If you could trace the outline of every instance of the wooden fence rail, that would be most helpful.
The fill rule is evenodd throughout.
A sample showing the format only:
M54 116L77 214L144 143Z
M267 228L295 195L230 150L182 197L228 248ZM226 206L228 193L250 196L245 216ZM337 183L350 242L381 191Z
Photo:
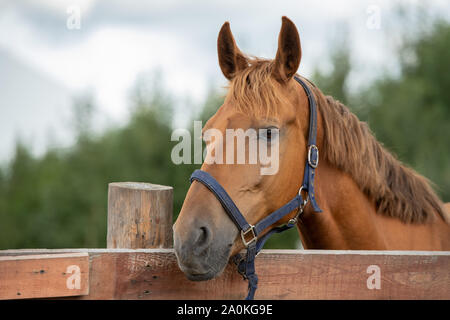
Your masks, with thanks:
M50 250L7 250L0 252L0 298L10 298L75 296L79 299L242 299L246 296L247 284L237 273L234 265L229 265L221 276L213 280L202 282L188 281L179 269L172 249L84 249ZM265 250L257 257L256 266L259 276L259 287L256 299L450 299L450 252L347 251L295 250ZM68 272L68 267L77 263L72 260L76 256L89 258L89 265L82 260L79 261L79 289L74 288L77 279L73 271ZM53 254L56 259L49 259Z
M69 297L77 299L243 299L247 291L247 284L237 272L234 265L229 264L221 276L213 280L201 282L188 281L178 267L172 246L171 224L172 218L172 188L147 184L126 183L122 184L110 184L108 215L108 249L29 249L0 251L0 299ZM376 251L278 250L265 250L256 258L256 267L259 278L259 287L255 299L450 299L450 252Z

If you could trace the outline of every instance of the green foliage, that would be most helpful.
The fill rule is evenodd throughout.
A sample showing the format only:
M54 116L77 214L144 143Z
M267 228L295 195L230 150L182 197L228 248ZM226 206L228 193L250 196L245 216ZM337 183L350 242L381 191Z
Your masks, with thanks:
M345 104L349 104L349 95L347 87L347 81L352 68L349 49L344 40L344 45L339 45L332 51L330 59L332 66L332 71L328 74L322 72L318 69L315 70L312 77L313 81L326 95L330 95Z
M188 179L193 170L200 165L174 165L170 159L172 147L179 142L171 140L174 101L160 85L160 81L149 82L139 79L131 97L131 111L129 121L122 127L112 127L99 134L93 134L91 120L96 111L89 97L75 101L74 125L78 138L76 143L69 149L51 149L39 158L30 154L28 146L18 142L12 162L6 167L0 169L0 249L34 247L58 248L63 247L106 247L107 184L116 181L140 181L174 186L174 217L178 214L189 186ZM443 200L450 201L450 75L450 24L438 21L432 28L411 38L405 42L399 51L401 70L399 75L384 74L377 80L357 92L349 93L347 81L352 68L348 46L342 45L331 51L331 71L327 73L317 70L312 80L324 91L346 104L364 120L368 122L375 135L389 149L398 155L400 159L433 181ZM201 112L192 119L201 119L204 124L223 102L223 96L215 91L210 91ZM276 236L267 243L266 248L294 248L298 246L298 235L296 229L285 234ZM191 120L188 129L193 130Z
M197 118L198 119L202 121L203 125L214 115L219 107L223 104L224 100L224 95L213 89L210 89L210 90L206 99L203 107L202 110Z
M190 169L183 166L175 166L170 159L171 150L173 145L170 141L172 130L170 124L172 105L169 99L158 89L155 94L150 94L146 97L136 95L129 122L123 127L110 128L98 136L92 133L88 122L94 109L86 99L79 100L80 104L75 106L75 127L78 133L78 142L69 150L50 150L42 157L35 158L29 152L27 147L19 143L6 175L0 171L0 248L48 247L106 247L107 184L116 181L141 181L174 186L175 190L174 209L177 213L181 206L187 186Z
M379 140L383 142L387 148L394 152L401 160L431 180L435 185L435 189L444 201L450 201L450 94L449 90L450 86L450 56L448 52L450 48L450 25L439 20L427 33L423 33L417 38L407 41L402 47L400 56L401 74L397 77L386 77L379 80L361 94L360 100L366 112L369 124ZM372 99L363 99L367 94Z
M367 121L378 140L382 143L403 162L428 178L433 182L436 190L444 201L450 201L450 90L450 74L446 71L450 69L450 25L443 21L437 21L430 27L412 37L405 35L405 41L399 49L399 57L401 69L400 75L385 74L365 88L353 94L346 89L346 81L351 71L350 57L348 48L344 46L334 50L331 58L334 69L328 75L318 71L314 74L314 81L322 90L347 104L363 121Z

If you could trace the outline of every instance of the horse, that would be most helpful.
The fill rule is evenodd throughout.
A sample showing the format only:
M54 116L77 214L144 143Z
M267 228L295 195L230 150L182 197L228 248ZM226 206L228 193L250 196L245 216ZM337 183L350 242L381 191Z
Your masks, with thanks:
M216 180L229 195L249 224L253 225L286 203L301 191L303 171L309 160L307 141L310 115L308 93L300 87L294 77L302 78L317 103L317 148L320 152L314 180L315 198L321 212L317 212L311 202L302 206L302 215L297 208L262 232L266 233L274 227L295 221L303 247L307 249L352 250L450 250L450 204L444 205L433 190L428 180L403 164L377 141L366 123L361 121L344 105L330 96L325 96L314 84L297 74L302 54L299 34L295 24L283 16L276 55L273 60L244 55L237 46L228 22L224 23L219 33L217 43L219 64L223 74L229 81L228 90L223 104L204 126L203 131L214 129L224 133L228 129L266 128L265 140L271 140L273 133L278 132L279 167L275 174L261 175L261 163L203 163L201 169ZM193 181L188 191L178 217L173 227L175 251L179 267L188 279L196 281L209 280L221 274L230 259L246 247L246 241L214 193L199 181ZM222 140L224 153L229 152L225 145L232 142Z

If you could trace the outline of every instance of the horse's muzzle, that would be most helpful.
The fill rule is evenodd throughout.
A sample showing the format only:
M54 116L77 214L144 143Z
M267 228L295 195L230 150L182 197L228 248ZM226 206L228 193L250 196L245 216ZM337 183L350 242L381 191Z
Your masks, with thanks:
M231 246L220 239L211 227L204 223L190 227L188 232L180 232L174 224L174 247L179 267L189 280L198 281L208 280L213 278L221 272L225 266L229 256Z

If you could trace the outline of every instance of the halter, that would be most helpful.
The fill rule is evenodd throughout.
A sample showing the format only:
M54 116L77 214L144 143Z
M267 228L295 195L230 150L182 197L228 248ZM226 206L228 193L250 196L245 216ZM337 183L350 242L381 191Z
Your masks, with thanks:
M245 258L240 254L235 255L232 259L236 264L239 272L243 277L249 281L247 300L253 300L255 292L257 288L258 278L255 272L255 267L254 262L257 255L271 235L285 231L295 226L298 218L303 212L304 208L309 200L315 212L321 212L314 195L314 180L315 170L318 165L319 159L319 152L316 145L317 127L317 111L315 99L310 89L303 80L296 76L294 78L303 88L307 94L310 112L307 161L305 167L303 181L301 186L297 194L293 199L283 206L270 214L254 225L249 224L238 208L222 186L207 172L200 170L195 170L189 179L191 183L195 180L200 182L204 185L214 194L237 227L240 231L242 241L247 250ZM295 209L298 209L296 216L288 221L285 225L273 228L265 234L260 236L263 231L280 220ZM305 200L302 196L302 191L306 193Z

